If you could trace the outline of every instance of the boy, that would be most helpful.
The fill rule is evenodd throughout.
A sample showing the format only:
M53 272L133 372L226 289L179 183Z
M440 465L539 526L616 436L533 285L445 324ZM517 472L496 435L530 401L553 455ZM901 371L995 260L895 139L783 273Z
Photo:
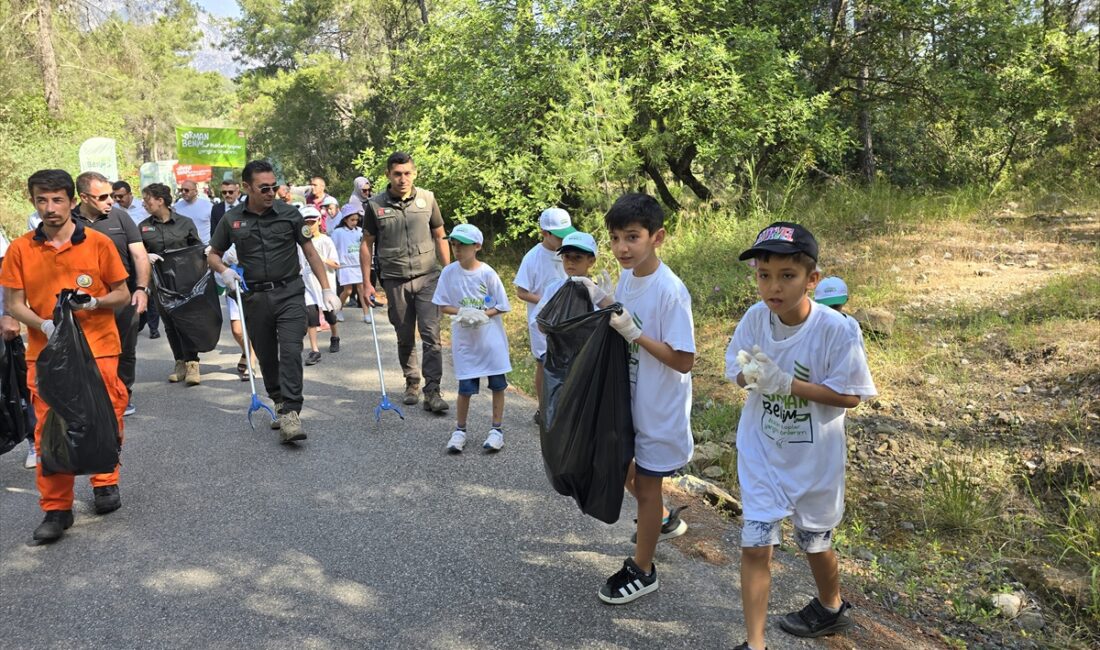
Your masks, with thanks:
M514 281L517 297L527 303L527 315L530 344L533 356L536 361L535 388L541 409L535 412L535 421L539 424L541 413L543 361L546 351L546 336L539 330L536 322L537 306L546 293L547 285L556 280L563 280L566 276L561 259L557 254L565 237L576 231L568 212L559 208L548 208L541 213L539 220L542 241L527 252L521 263Z
M457 405L457 425L446 447L449 453L460 454L465 444L470 397L479 392L480 377L487 377L487 384L492 393L492 415L491 428L482 448L490 452L500 451L504 443L502 421L504 406L504 392L508 385L505 374L511 371L507 339L500 315L511 309L504 287L498 275L490 266L479 261L476 256L483 243L483 234L472 224L459 224L449 235L455 260L442 270L433 298L433 303L440 306L442 313L453 316L451 342L454 372L459 382Z
M305 260L304 253L299 249L299 258L303 280L306 286L305 297L307 308L307 333L310 349L304 364L310 366L317 364L322 359L318 345L318 331L321 326L321 314L324 302L321 298L320 284ZM331 238L320 230L321 214L314 208L307 206L300 209L306 225L310 230L311 240L324 266L330 287L336 287L335 273L339 266L339 255ZM341 348L337 322L333 312L325 311L323 316L330 327L330 353L336 353Z
M741 587L748 638L741 650L765 650L764 634L769 593L771 548L780 543L782 519L792 517L797 545L806 553L819 594L801 611L788 614L779 622L782 629L799 637L816 637L841 631L851 626L850 604L841 599L837 560L832 544L833 529L841 520L843 512L845 455L844 412L876 393L860 341L839 312L821 307L807 296L821 277L817 270L818 245L811 232L796 224L777 221L760 232L753 246L740 255L741 260L754 259L760 302L750 307L736 328L727 353L727 376L749 391L737 430L738 474L743 504Z
M675 473L690 461L694 450L689 418L692 399L691 374L695 353L691 297L682 282L656 255L666 236L663 210L655 199L639 192L621 195L605 216L613 253L623 269L613 300L588 278L578 279L588 290L593 302L604 308L616 301L625 309L609 322L630 344L630 374L632 413L636 435L633 461L628 472L626 487L637 500L637 525L634 557L626 559L622 569L609 577L597 595L604 603L625 604L659 588L653 557L658 540L684 533L687 525L663 508L662 479ZM662 525L663 516L670 522Z
M539 301L532 311L536 317L553 297L567 281L574 280L583 282L582 278L588 278L589 273L596 260L597 252L597 246L593 237L587 233L576 231L564 237L557 253L565 273L565 277L554 279L546 286ZM545 351L545 334L538 328L536 322L536 328L542 337L543 345ZM608 298L605 302L609 304L613 302ZM594 304L595 308L600 308L599 304Z
M845 320L859 338L862 345L862 330L857 320L843 310L848 300L848 289L845 282L841 278L834 276L830 276L821 280L814 291L814 301L826 305L845 316Z

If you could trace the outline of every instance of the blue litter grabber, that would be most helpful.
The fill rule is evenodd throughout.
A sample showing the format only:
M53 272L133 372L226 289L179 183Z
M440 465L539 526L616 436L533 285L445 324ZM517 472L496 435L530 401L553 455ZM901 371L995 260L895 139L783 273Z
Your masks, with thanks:
M377 334L373 312L375 306L373 294L370 298L368 309L369 318L376 355L376 359L381 391L381 402L374 410L376 418L376 422L380 421L382 411L387 410L393 410L403 421L404 417L400 408L390 402L386 391Z
M242 298L242 287L247 291L241 267L235 265L231 267L237 273L240 278L236 288L236 297L240 315L246 359L249 367L249 378L251 393L251 403L247 413L248 424L255 431L255 426L252 419L253 414L258 411L265 410L274 422L277 418L275 412L268 406L262 403L258 397L256 390L251 353L251 343L249 338L245 316L245 310Z

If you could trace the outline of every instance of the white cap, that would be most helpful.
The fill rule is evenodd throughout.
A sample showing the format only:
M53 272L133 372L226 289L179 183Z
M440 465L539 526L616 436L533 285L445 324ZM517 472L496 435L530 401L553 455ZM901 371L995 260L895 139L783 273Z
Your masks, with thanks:
M587 233L577 231L564 236L561 247L558 250L559 253L568 248L574 248L592 254L594 257L597 253L597 246L593 237Z
M321 204L322 206L331 205L335 205L339 206L339 202L333 195L327 195L322 199Z
M464 244L483 244L483 236L480 230L472 224L464 223L454 227L448 237L448 238Z
M306 219L319 219L321 216L320 212L315 208L311 206L299 207L299 211L302 217Z
M539 220L540 229L551 232L555 236L564 238L566 236L577 231L572 225L571 217L566 210L554 207L544 210L541 214Z
M845 304L848 299L848 289L844 281L838 277L834 276L830 276L820 281L815 290L814 295L814 300L819 303L831 306Z

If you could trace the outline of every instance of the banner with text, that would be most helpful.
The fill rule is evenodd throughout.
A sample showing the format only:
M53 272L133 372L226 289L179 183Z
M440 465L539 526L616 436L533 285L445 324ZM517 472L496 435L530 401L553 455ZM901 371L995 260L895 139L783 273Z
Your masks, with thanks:
M247 163L246 152L246 139L244 131L236 128L182 127L176 127L177 158L181 164L200 165L241 168Z
M140 168L140 187L144 188L152 183L161 183L167 185L175 191L176 185L174 170L176 166L176 160L165 160L167 161L146 162Z
M116 141L110 138L97 137L86 140L79 148L79 160L81 173L89 171L99 172L113 182L119 178L117 162Z
M179 184L189 180L195 182L209 182L212 178L212 167L208 165L199 165L177 164L174 170L174 175L177 182Z

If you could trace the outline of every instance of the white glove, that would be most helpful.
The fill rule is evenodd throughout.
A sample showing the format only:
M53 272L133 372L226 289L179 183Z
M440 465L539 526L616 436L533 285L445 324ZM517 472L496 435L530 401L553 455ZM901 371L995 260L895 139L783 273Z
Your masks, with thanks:
M71 307L74 311L89 310L95 310L98 306L98 299L94 297L90 297L86 302L78 302L70 298L69 302ZM77 295L88 295L79 291L78 291Z
M231 246L230 250L225 252L222 257L224 263L231 265L234 265L238 263L238 259L236 253L235 247Z
M342 302L336 293L334 289L329 288L322 290L323 300L328 311L334 312L339 312L343 306Z
M596 280L596 285L607 295L614 295L616 288L609 274L606 270L602 270Z
M209 254L212 249L212 247L208 245L204 248L203 255L206 256Z
M572 276L570 280L582 285L587 289L590 299L594 304L598 304L607 298L607 293L593 282L592 280L586 277L576 276Z
M642 334L640 326L636 323L632 314L624 308L620 314L611 315L610 324L627 342L632 343L638 339Z
M48 318L41 323L39 327L48 340L50 339L56 328L56 327L53 321Z
M148 253L147 256L150 263L153 264L157 263L163 260L162 256L152 253Z
M737 361L746 384L746 390L755 390L761 373L761 368L754 355L762 352L758 345L754 345L752 353L742 350L738 351L737 356Z
M759 367L759 375L755 383L755 390L766 395L790 395L793 378L792 374L785 372L763 352L759 352L753 355Z
M238 290L242 278L240 276L233 268L227 268L219 274L219 276L227 291L235 295Z
M476 328L487 324L490 320L488 316L482 310L472 307L461 307L458 314L453 317L456 322L462 327L469 328Z

